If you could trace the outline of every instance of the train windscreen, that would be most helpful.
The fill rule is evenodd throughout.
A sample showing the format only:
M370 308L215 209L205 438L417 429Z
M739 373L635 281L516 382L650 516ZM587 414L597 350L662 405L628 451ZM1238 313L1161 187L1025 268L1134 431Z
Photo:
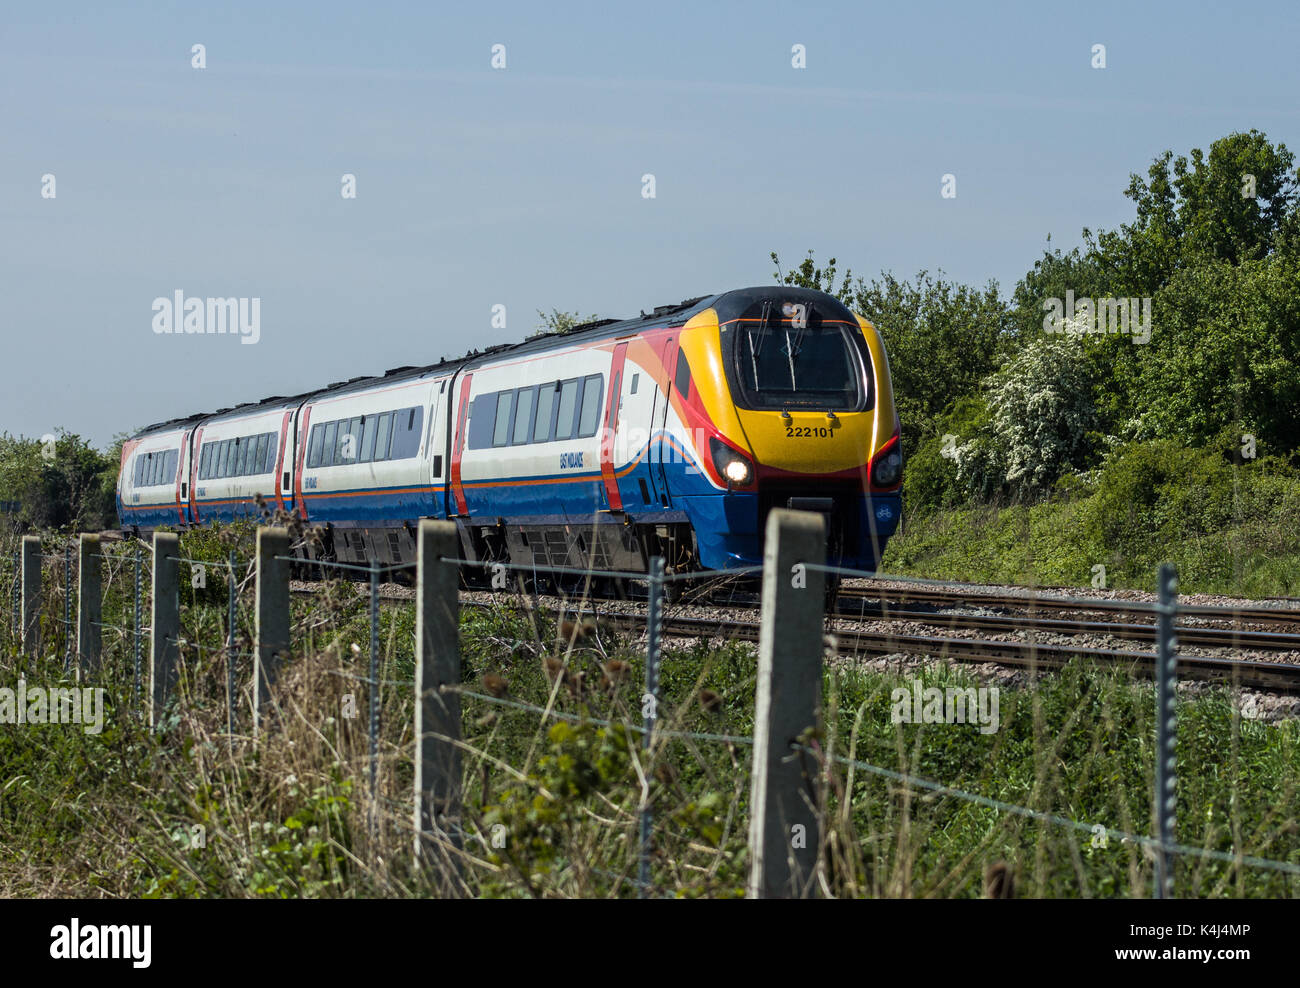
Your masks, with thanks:
M746 403L755 408L811 407L830 410L852 410L861 405L861 364L858 352L839 325L827 325L800 329L776 323L765 326L752 324L740 328L735 351L735 371L745 393Z

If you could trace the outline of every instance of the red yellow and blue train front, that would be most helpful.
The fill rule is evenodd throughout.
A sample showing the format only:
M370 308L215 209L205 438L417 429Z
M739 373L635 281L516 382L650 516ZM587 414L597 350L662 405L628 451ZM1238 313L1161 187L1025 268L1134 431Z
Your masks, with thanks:
M806 289L776 286L727 292L681 327L667 431L682 455L662 454L673 505L686 511L695 533L700 566L710 570L761 564L766 516L775 507L819 512L826 517L828 562L850 569L874 570L900 519L902 467L899 431L886 351L877 329L829 295Z

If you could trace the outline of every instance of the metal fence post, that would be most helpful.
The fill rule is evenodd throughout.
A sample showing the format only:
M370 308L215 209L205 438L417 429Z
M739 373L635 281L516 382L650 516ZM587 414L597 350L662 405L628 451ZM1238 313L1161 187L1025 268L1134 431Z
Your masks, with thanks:
M1173 898L1173 856L1168 849L1173 844L1176 807L1176 666L1177 642L1174 633L1174 623L1177 610L1177 574L1174 565L1166 563L1159 567L1159 588L1156 711L1156 770L1154 807L1160 844L1156 857L1155 899Z
M370 804L369 825L372 839L376 832L376 810L378 795L378 740L380 716L379 705L379 616L378 612L379 570L377 559L371 558L369 570L369 629L370 633L369 678L369 766Z
M235 573L235 551L231 549L228 558L228 615L227 660L228 724L228 734L233 735L235 730L236 710L236 621L237 585Z
M417 867L435 857L442 863L443 890L450 894L461 863L454 852L462 848L461 819L462 778L460 693L461 661L459 642L459 580L457 563L440 561L457 557L460 547L457 527L451 522L422 519L419 525L417 553L414 792L414 854Z
M662 556L652 558L648 584L647 641L645 678L645 694L642 699L644 720L643 751L649 752L653 742L653 732L656 724L659 687L659 668L661 657L663 584L666 565ZM640 898L647 898L650 882L650 866L652 835L652 810L649 803L649 778L643 784L640 816L638 880Z
M159 727L165 706L174 689L178 677L179 599L178 564L179 539L176 533L155 532L153 538L153 562L152 603L150 629L151 648L150 657L150 727Z
M101 630L102 612L102 571L100 553L100 539L98 535L84 533L79 536L78 549L78 610L77 633L78 677L97 673L101 662L102 646Z
M256 639L253 651L254 679L253 721L255 739L265 715L263 707L270 703L270 686L275 680L281 658L288 652L290 629L289 563L287 559L290 543L288 530L280 527L258 527L256 546Z
M39 615L41 606L41 584L42 572L41 541L39 537L29 535L22 538L22 626L22 651L25 656L38 656L40 647Z
M825 559L824 523L821 515L773 508L766 525L760 638L751 787L749 843L751 866L747 892L749 898L816 896L816 864L821 841L818 820L818 771L806 768L806 758L791 751L798 738L817 723L822 691L824 574L820 568Z
M16 642L21 639L21 602L22 562L21 551L16 549L13 557L14 573L12 589L12 632Z
M134 549L133 627L133 702L135 711L139 711L141 670L142 598L142 561L140 540L136 539Z

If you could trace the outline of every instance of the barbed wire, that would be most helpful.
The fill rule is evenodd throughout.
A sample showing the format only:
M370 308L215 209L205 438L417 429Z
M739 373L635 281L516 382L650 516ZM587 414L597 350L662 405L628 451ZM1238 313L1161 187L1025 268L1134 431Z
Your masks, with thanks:
M606 727L623 727L634 733L641 734L652 733L656 736L668 738L701 740L737 744L754 745L753 737L654 728L649 731L644 727L620 721L613 721L602 718L573 714L551 708L542 707L503 697L496 697L459 687L443 686L443 692L453 692L490 703L554 717L573 723L586 723Z
M995 810L1027 817L1096 835L1100 826L1107 836L1141 845L1153 849L1296 874L1300 874L1300 865L1249 855L1242 855L1176 843L1166 844L1155 838L1134 834L1097 824L1091 824L1048 812L1034 809L973 793L917 776L912 776L866 762L841 756L829 756L831 761L899 782L904 785L926 790L939 795L947 795ZM822 752L806 745L792 744L791 749L822 758L828 757Z

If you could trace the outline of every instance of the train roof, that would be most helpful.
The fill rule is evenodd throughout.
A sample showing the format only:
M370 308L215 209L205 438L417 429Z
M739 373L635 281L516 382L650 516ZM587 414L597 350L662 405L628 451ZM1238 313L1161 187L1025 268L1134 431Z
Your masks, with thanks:
M413 380L452 372L464 366L476 366L505 354L527 354L562 348L577 343L625 336L649 329L679 326L724 299L726 310L739 312L757 300L770 296L831 299L837 307L839 302L821 292L775 284L686 299L679 303L657 306L630 319L602 319L578 325L568 331L537 334L517 343L508 343L472 351L459 358L444 358L435 364L399 366L376 375L361 375L292 396L273 396L233 406L156 423L137 432L131 438L140 438L153 433L182 429L206 421L296 406L311 399L368 390L376 385Z

